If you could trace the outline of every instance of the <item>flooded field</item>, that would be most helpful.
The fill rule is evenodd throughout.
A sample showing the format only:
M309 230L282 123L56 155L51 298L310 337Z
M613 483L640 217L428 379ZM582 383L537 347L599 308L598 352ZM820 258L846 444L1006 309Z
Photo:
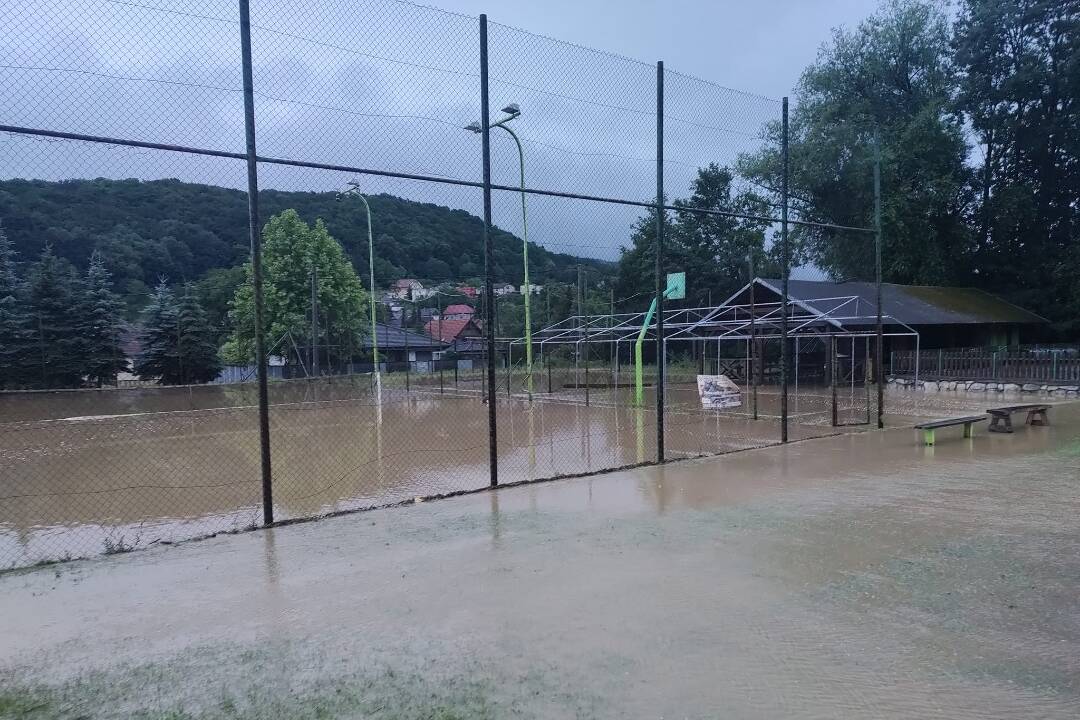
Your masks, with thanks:
M253 526L262 520L255 389L241 385L17 394L0 397L0 569L65 558L99 555ZM321 383L289 382L272 384L271 437L276 519L308 517L488 486L487 406L480 400L478 375L440 388L430 376L406 388L389 382L377 403L368 378ZM656 455L654 396L648 395L643 409L631 406L631 388L595 389L538 393L531 404L526 397L498 395L500 482L507 483L617 468L652 461ZM776 388L762 388L758 394L758 419L754 420L750 395L740 410L703 412L694 385L674 382L667 392L665 445L669 458L692 457L770 445L779 441L779 395ZM831 427L831 395L827 388L801 388L790 396L792 440L863 429L859 426ZM990 399L900 392L888 396L889 423L983 409ZM865 388L845 388L838 392L840 423L865 422L870 411Z
M1080 405L1054 407L1049 428L1020 427L1014 435L940 436L936 448L921 447L910 430L855 433L676 464L540 484L0 575L0 711L26 718L135 717L203 718L326 717L419 718L811 718L1074 719L1080 711Z

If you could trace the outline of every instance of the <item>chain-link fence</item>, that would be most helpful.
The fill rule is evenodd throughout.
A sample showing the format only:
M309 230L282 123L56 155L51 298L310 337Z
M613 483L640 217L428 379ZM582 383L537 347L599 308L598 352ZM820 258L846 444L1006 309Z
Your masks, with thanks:
M799 217L789 199L788 102L740 92L664 68L558 41L476 18L388 0L352 4L188 0L168 6L116 0L45 1L0 10L11 31L0 61L7 93L0 109L0 220L21 255L14 262L29 307L44 253L56 253L80 273L93 255L103 257L125 309L131 360L150 352L151 308L164 292L200 298L229 367L212 384L165 387L38 388L0 393L0 567L120 551L214 533L485 488L754 447L835 432L838 426L878 422L880 377L879 266L873 229ZM824 252L845 252L861 283L857 292L795 293L789 286L810 279L843 281ZM24 334L43 348L53 342L41 321Z

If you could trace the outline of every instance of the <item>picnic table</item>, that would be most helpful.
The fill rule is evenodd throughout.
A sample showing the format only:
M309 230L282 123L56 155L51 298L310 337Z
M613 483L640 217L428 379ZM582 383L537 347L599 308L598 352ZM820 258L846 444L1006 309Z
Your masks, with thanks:
M986 420L985 416L965 416L954 418L944 419L927 422L915 425L915 429L922 431L924 442L926 446L933 446L935 443L935 433L936 429L960 425L963 425L963 438L972 438L972 427L974 423Z
M1026 424L1034 426L1044 426L1049 424L1046 413L1052 407L1047 404L1023 404L998 408L988 409L987 413L992 417L988 428L989 432L1006 433L1012 433L1013 429L1011 419L1011 415L1016 412L1027 412Z

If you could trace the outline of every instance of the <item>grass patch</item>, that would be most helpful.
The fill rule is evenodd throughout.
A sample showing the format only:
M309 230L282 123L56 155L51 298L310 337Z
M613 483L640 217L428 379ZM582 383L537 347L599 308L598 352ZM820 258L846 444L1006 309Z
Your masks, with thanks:
M496 664L435 653L447 661L416 660L430 653L431 647L396 651L393 665L384 660L350 660L348 649L282 641L258 648L227 646L193 648L167 660L142 664L123 664L88 672L49 685L38 682L45 668L24 668L0 680L0 718L52 719L221 720L362 718L376 720L493 720L500 717L590 716L595 705L581 700L555 668L514 673Z
M25 718L29 719L41 717L45 717L50 707L50 702L40 694L28 689L16 691L6 691L0 690L0 718Z

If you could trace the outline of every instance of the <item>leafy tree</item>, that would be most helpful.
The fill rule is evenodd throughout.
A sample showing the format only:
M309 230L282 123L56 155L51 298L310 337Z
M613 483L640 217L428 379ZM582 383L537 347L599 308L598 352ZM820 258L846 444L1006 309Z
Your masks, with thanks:
M1080 64L1080 4L1055 0L963 0L955 28L955 60L961 72L958 106L978 137L982 163L980 170L982 204L977 220L976 264L982 283L991 289L1008 289L1009 297L1058 321L1062 330L1075 332L1080 326L1080 286L1076 250L1080 213Z
M120 297L111 290L111 277L100 254L96 252L92 255L83 284L82 295L77 320L77 333L83 345L83 358L84 372L88 381L99 386L106 383L115 383L118 373L129 369L128 361L121 347L123 328L124 305Z
M32 341L35 349L31 363L34 381L47 388L79 386L85 373L85 345L77 330L78 277L73 266L53 253L52 247L47 245L30 273L27 294L30 308Z
M693 183L690 197L673 201L678 210L665 214L664 272L686 271L687 275L687 303L693 307L721 303L748 280L748 256L753 253L758 268L763 268L765 223L723 215L697 212L701 210L761 215L767 211L763 200L747 192L733 193L733 175L729 169L712 164L700 169ZM631 308L647 307L655 293L655 258L656 210L652 210L635 225L631 240L631 248L622 248L615 285L615 295L621 305Z
M238 265L230 268L212 268L201 279L194 283L194 292L206 313L208 322L219 340L231 332L229 321L230 304L240 286L245 282L245 271L243 266Z
M25 289L17 274L14 249L0 224L0 388L21 386L30 380L28 373L31 355L34 351L30 327L30 317L24 306Z
M214 333L207 321L206 315L190 286L185 287L183 296L178 300L163 278L153 293L143 316L143 349L134 366L135 371L141 378L156 378L160 384L182 384L210 382L218 375L222 366L214 342Z
M265 316L270 343L275 344L289 334L297 342L305 338L310 342L312 272L317 276L320 347L330 346L333 356L346 359L357 348L366 325L368 295L339 243L331 236L320 219L312 228L303 221L295 210L287 210L269 219L263 231L263 253ZM250 361L254 358L254 296L250 264L245 283L238 288L233 300L231 315L235 328L234 334L223 350L231 359L243 357Z
M656 209L650 209L633 226L629 247L620 247L620 256L614 285L618 306L625 309L639 310L647 307L655 294L655 269L656 255L655 251L657 216ZM664 213L665 239L673 234L674 225L670 213ZM676 262L670 253L664 253L664 271L669 272L677 269Z
M807 220L851 226L871 227L873 220L873 150L876 131L882 152L884 249L883 270L887 281L920 284L952 283L969 284L972 278L971 239L967 224L972 210L971 171L966 165L967 149L962 128L952 111L956 78L950 60L949 23L937 4L921 0L888 0L853 32L839 28L802 75L790 121L790 200L795 215ZM872 242L867 235L798 227L792 235L809 261L838 278L873 278ZM780 122L765 127L767 145L762 151L740 159L739 171L775 197L781 183Z

